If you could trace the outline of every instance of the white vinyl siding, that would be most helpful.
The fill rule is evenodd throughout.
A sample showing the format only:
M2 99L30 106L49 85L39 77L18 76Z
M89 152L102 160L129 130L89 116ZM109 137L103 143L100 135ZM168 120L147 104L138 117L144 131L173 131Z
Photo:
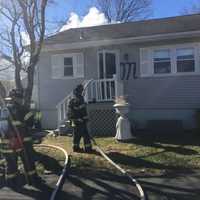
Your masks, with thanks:
M200 45L198 44L183 44L181 45L164 46L158 47L154 47L144 48L140 49L140 72L142 77L149 76L165 76L174 75L195 74L200 73Z
M83 78L84 76L84 58L83 53L75 53L71 54L61 54L53 55L51 56L52 72L52 79L58 79L77 78Z

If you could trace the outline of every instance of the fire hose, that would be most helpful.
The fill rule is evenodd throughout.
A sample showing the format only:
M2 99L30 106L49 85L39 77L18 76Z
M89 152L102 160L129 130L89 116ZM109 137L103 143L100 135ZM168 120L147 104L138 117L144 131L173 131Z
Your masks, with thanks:
M62 148L58 146L53 145L41 144L39 145L34 145L34 147L45 148L50 148L60 150L65 156L65 158L64 167L60 176L59 177L58 181L57 181L55 189L54 189L50 198L50 200L55 200L59 191L60 191L64 182L65 177L67 172L67 170L70 165L70 157L66 151Z
M35 145L35 147L46 148L58 149L58 150L62 151L65 156L65 158L64 167L60 176L56 184L56 186L53 192L52 193L50 200L55 200L57 195L61 188L64 182L65 176L67 172L67 170L70 165L70 157L66 151L62 148L54 145L41 144L39 145ZM111 159L107 156L105 152L101 149L93 137L90 136L91 139L94 145L95 145L98 152L112 165L117 169L125 176L131 180L131 182L135 184L135 185L138 190L140 197L141 200L146 200L144 192L141 186L136 179L135 179L125 170L118 165Z
M131 180L132 183L134 183L139 193L140 197L141 200L146 200L145 194L141 186L138 181L131 176L127 171L122 168L111 159L106 154L99 146L95 140L91 135L90 137L91 139L94 145L95 145L98 152L113 166L125 176L130 180Z

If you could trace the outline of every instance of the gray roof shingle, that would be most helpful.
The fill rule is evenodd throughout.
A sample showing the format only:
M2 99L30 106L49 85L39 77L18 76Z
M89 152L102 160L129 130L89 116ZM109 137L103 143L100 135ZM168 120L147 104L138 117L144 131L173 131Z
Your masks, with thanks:
M55 44L70 43L88 41L94 41L110 39L128 38L131 37L146 36L159 34L174 33L200 30L200 14L196 14L194 15L190 15L171 17L168 18L154 19L139 21L123 23L103 25L99 26L87 27L70 29L49 37L45 40L45 44Z

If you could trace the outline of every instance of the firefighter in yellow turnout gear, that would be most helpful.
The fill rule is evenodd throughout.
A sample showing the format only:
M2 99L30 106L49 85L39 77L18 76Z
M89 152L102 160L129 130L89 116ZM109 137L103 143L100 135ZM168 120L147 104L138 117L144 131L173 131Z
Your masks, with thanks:
M17 163L19 155L24 166L25 171L25 175L28 180L29 184L33 184L37 181L38 177L36 171L35 172L34 154L31 135L28 129L28 127L32 126L33 116L26 107L22 105L22 101L23 93L19 90L12 90L10 94L11 101L8 107L9 114L8 121L8 125L7 129L4 133L1 138L1 152L5 158L7 165L7 173L6 178L9 186L16 186L18 171L18 167Z
M68 106L68 118L73 129L73 151L76 152L81 152L80 143L81 137L83 137L84 145L85 148L84 148L87 153L92 152L92 147L90 139L88 132L87 125L88 118L87 114L86 105L84 101L84 99L82 95L83 90L83 86L81 85L79 85L75 88L74 93L74 98L71 99Z

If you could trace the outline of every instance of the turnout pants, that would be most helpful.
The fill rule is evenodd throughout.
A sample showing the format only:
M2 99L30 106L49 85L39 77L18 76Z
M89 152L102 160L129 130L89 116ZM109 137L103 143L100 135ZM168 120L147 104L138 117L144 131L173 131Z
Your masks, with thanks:
M84 145L85 150L88 151L86 150L91 150L92 148L91 142L90 139L88 132L87 126L86 123L80 123L76 125L77 126L73 128L73 149L75 150L80 148L80 143L81 137L83 137Z
M35 164L35 160L36 160L35 156L35 152L33 148L33 144L32 139L31 137L25 137L24 140L24 147L28 162L28 165L30 165L26 168L29 176L36 175Z
M36 174L35 167L34 163L28 154L27 149L25 150L18 150L16 151L12 150L8 150L10 151L9 153L7 149L7 151L4 155L7 165L7 170L6 178L7 180L9 185L12 185L16 183L17 179L16 180L18 173L18 166L17 161L18 163L18 157L20 157L24 167L25 173L26 173L29 180L29 182L31 185L34 181L34 177Z
M33 144L32 137L29 130L26 128L21 127L23 128L18 127L18 129L23 136L23 145L24 149L20 155L21 158L24 166L24 168L28 176L29 180L31 180L31 182L33 178L36 174L35 165L35 153L33 148Z
M10 141L9 139L5 139L2 141L1 142L1 152L6 161L7 166L6 175L6 177L9 185L11 182L15 182L17 176L18 170L18 157L20 157L24 167L25 172L29 180L29 183L32 184L34 183L35 175L37 175L35 169L34 154L32 142L32 138L30 137L24 137L23 140L23 146L15 150L11 148L10 147Z
M3 154L3 155L5 158L7 166L6 171L6 177L8 185L12 186L11 185L12 183L13 187L15 183L16 185L17 171L18 173L17 168L18 170L17 163L17 152L15 152L12 150L6 150Z

